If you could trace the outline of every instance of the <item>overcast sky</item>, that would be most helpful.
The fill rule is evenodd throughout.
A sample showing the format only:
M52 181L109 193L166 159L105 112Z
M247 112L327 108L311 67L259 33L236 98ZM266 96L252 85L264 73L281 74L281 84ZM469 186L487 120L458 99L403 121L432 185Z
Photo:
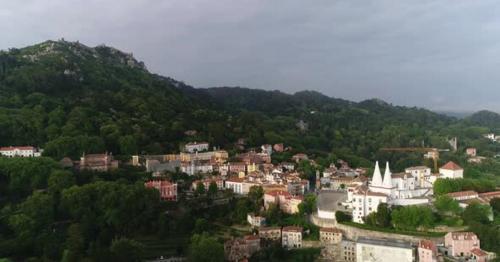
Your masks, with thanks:
M356 101L376 97L398 105L420 106L438 110L463 111L485 109L500 111L500 1L440 1L395 1L271 0L119 0L114 1L94 0L0 0L0 49L26 46L46 40L63 38L93 46L104 43L134 54L137 59L145 62L150 71L175 78L197 87L226 86L241 86L272 90L277 89L290 93L306 89L319 91L327 95Z

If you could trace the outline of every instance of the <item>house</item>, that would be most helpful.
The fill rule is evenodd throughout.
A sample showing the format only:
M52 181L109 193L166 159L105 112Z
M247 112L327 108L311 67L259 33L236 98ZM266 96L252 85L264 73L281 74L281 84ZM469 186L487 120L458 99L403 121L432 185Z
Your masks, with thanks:
M162 200L169 201L176 201L177 199L177 183L171 183L170 181L164 180L152 180L145 183L145 187L149 188L153 188L157 189L160 193L160 197Z
M282 171L294 171L295 169L295 164L290 162L282 162L281 164L280 162L280 167L281 165L282 169L286 169Z
M208 190L210 184L214 183L217 185L217 189L221 191L224 187L224 182L222 178L218 177L209 177L211 178L206 178L198 180L193 181L191 187L193 191L197 189L198 184L200 183L204 185L205 190Z
M181 165L181 172L185 173L189 175L202 174L209 174L214 172L214 166L210 160L193 160L189 162L183 162Z
M301 162L299 161L307 160L309 159L307 155L303 153L300 153L296 154L292 156L292 160L296 162L297 163Z
M225 187L226 189L230 189L236 194L242 195L244 194L243 187L244 178L235 177L231 177L225 181Z
M273 150L276 152L283 152L284 150L284 144L282 143L277 143L279 144L274 144L273 146Z
M269 144L265 144L261 146L261 150L263 154L264 153L268 155L272 155L273 151L273 146Z
M342 240L340 244L341 248L340 252L340 256L343 260L344 261L348 262L352 262L356 261L356 242L347 240Z
M199 142L190 142L192 143L187 143L184 147L184 151L190 153L200 152L209 150L209 143L207 142L203 142L197 143Z
M327 245L332 244L339 244L342 240L342 236L343 234L341 230L337 228L326 228L322 227L321 229L320 227L320 242Z
M415 167L410 167L405 169L405 173L408 173L412 175L412 176L416 178L417 185L420 187L432 187L432 183L430 181L431 172L431 168L430 168L426 166L413 166Z
M253 227L260 227L264 225L265 225L266 220L265 217L259 216L257 216L253 213L248 213L247 216L247 222Z
M80 170L87 170L105 172L118 168L118 161L113 158L112 154L108 154L107 152L103 154L83 154L83 155L80 159L80 161L79 166Z
M429 240L421 240L419 243L417 252L418 252L419 261L422 262L437 262L437 256L438 254L436 245L431 241Z
M353 222L360 223L364 223L364 218L370 214L377 211L378 205L381 203L388 203L388 197L386 194L375 192L370 191L367 186L361 185L363 186L357 186L353 189L354 188L348 188L348 199L352 204L352 214ZM349 200L349 195L351 197Z
M286 249L290 249L301 248L302 246L302 235L303 229L302 227L292 226L286 226L288 227L283 227L282 232L282 247Z
M7 157L40 157L43 151L43 150L36 148L32 146L10 146L8 147L0 147L0 155Z
M448 178L452 179L463 178L463 175L464 169L455 163L451 161L450 161L447 163L439 169L439 173L442 174L443 178Z
M226 260L238 262L250 258L252 255L260 250L260 238L255 235L248 235L242 238L238 238L229 240L224 243L224 252Z
M477 192L470 190L466 191L464 191L448 193L447 196L457 201L461 201L473 199L477 199L479 196L479 194Z
M269 208L271 204L275 204L284 212L289 214L293 214L298 213L299 210L298 207L303 200L303 196L293 196L289 193L285 191L271 191L264 194L264 205L265 209Z
M415 261L413 248L410 242L400 241L396 240L382 239L370 239L372 238L359 237L356 244L356 262L386 261L409 262Z
M466 155L470 157L475 157L477 154L477 149L475 148L467 148L466 151Z
M478 250L480 247L480 241L476 234L472 232L450 232L445 235L445 248L447 248L447 255L454 257L470 257L472 254L472 250L477 248Z
M489 254L479 248L475 248L471 250L472 258L474 261L479 262L484 262L488 261L489 256L487 255Z
M259 237L262 239L274 241L278 241L281 240L281 228L279 227L260 227L259 230Z

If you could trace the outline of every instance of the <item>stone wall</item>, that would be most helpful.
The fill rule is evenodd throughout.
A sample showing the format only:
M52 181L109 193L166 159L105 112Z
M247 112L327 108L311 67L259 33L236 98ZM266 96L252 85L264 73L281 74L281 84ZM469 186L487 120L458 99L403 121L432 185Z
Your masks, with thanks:
M379 238L393 239L398 240L407 241L412 243L417 244L420 240L427 239L439 244L444 242L444 237L424 237L405 235L393 233L386 232L372 231L338 223L334 220L320 219L322 218L317 217L317 213L310 216L310 221L314 224L320 227L337 227L343 231L343 237L350 240L357 241L358 237Z

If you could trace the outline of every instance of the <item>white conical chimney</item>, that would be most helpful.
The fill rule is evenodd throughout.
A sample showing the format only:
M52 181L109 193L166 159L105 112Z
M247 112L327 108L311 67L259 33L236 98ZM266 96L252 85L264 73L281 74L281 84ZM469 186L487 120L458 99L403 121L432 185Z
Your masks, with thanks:
M376 163L375 168L372 179L371 186L375 186L379 187L382 186L382 178L378 162L377 160Z
M384 175L383 183L383 187L388 188L392 188L392 179L391 172L389 166L389 162L386 162L386 167Z

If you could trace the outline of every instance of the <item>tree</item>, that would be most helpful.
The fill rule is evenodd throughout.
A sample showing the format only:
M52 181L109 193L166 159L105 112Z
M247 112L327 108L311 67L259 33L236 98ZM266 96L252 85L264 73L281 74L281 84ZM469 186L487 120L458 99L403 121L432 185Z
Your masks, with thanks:
M130 262L141 261L141 257L143 256L144 250L144 246L140 243L134 240L129 239L125 238L121 238L113 240L110 249L112 253L114 261L125 262Z
M336 221L340 223L345 222L350 222L352 219L352 217L344 212L340 211L336 211L335 214Z
M205 194L206 190L204 184L202 182L198 182L194 193L195 193L195 195L199 196Z
M472 225L476 223L484 224L488 224L490 220L491 212L491 211L490 207L486 205L482 205L478 203L470 203L465 209L462 215L462 218L467 225Z
M205 234L196 234L191 237L191 241L189 249L189 257L190 261L199 262L213 262L224 261L224 249L222 245L214 237L210 237L208 234L204 233Z
M386 203L380 203L377 208L376 217L376 221L378 226L383 227L390 227L391 225L391 211Z
M490 200L490 206L491 206L493 211L499 213L500 213L500 198L494 198Z
M434 215L429 207L423 206L403 206L405 207L400 207L393 210L391 216L392 222L394 227L398 229L407 230L415 230L420 227L429 228L433 226L435 219Z
M217 194L218 188L217 183L214 181L213 181L209 184L208 193L211 196L215 196Z
M260 209L262 205L263 199L263 188L260 186L253 186L251 187L250 187L248 195L249 200L252 202L252 208L253 212L258 212Z
M298 207L299 209L299 214L304 215L313 213L316 209L316 195L312 194L306 194L303 201Z
M194 233L200 234L209 230L209 224L207 220L203 218L197 218L195 224Z
M439 212L444 213L451 213L455 214L460 213L461 209L458 202L450 197L446 195L442 195L437 197L435 202L434 205Z
M67 253L64 254L65 261L79 261L82 257L84 253L84 249L85 241L81 231L80 226L79 224L71 224L69 228L68 229L66 243Z
M68 188L74 185L75 184L75 180L73 174L67 171L58 170L51 173L49 178L48 181L48 188L50 193L59 193L64 189Z

